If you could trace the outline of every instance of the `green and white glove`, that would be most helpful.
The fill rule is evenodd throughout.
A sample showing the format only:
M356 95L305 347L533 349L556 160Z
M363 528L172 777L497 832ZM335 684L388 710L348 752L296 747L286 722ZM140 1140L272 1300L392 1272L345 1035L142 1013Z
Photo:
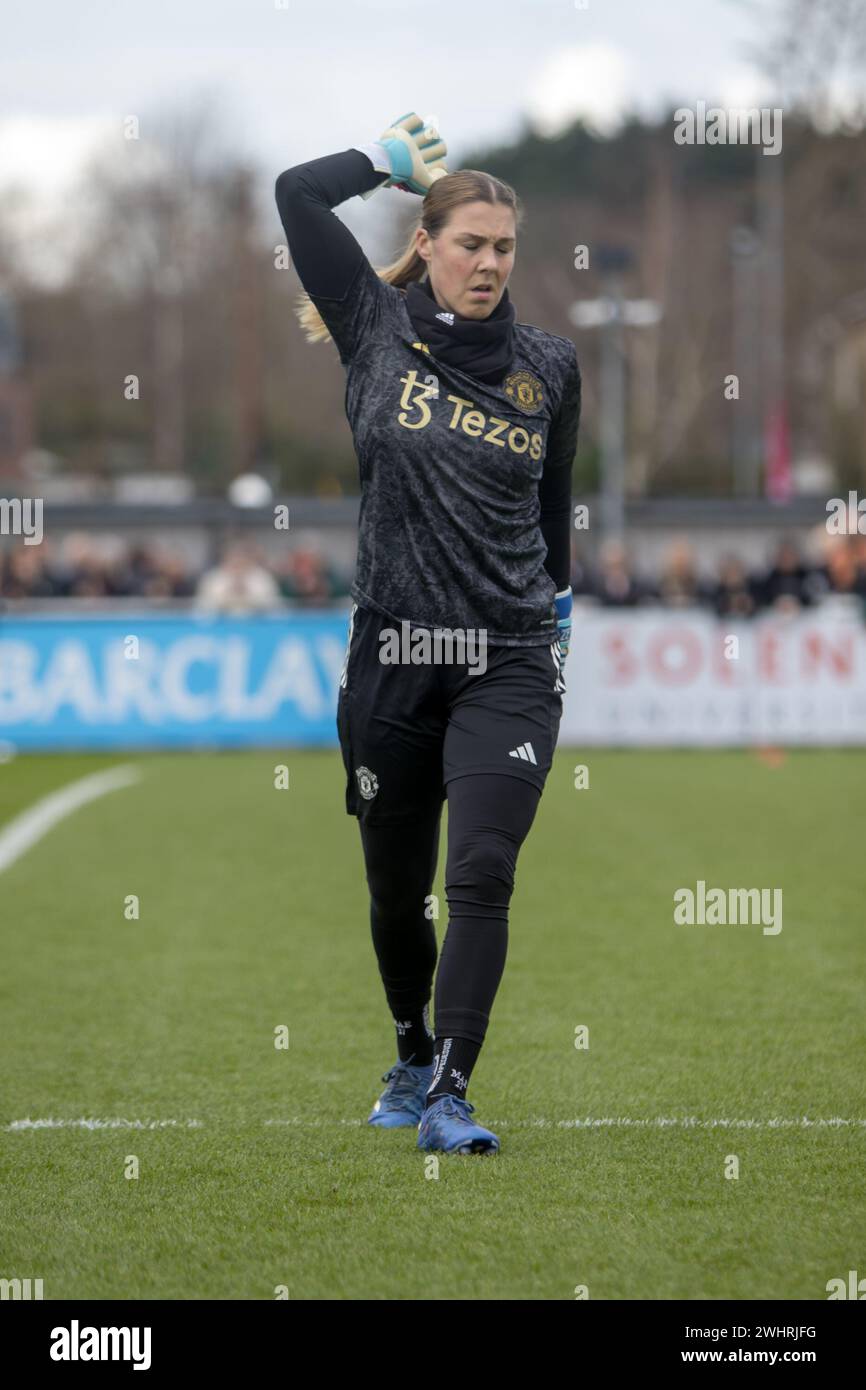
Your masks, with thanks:
M565 667L570 645L572 620L573 596L570 584L565 590L556 593L554 602L557 618L557 634L559 671L556 686L558 693L565 694Z
M448 148L433 125L424 127L424 121L413 111L400 118L383 132L378 141L370 145L353 147L368 155L376 170L390 174L386 180L359 196L365 199L370 197L381 187L395 187L424 196L435 181L448 173L443 161Z

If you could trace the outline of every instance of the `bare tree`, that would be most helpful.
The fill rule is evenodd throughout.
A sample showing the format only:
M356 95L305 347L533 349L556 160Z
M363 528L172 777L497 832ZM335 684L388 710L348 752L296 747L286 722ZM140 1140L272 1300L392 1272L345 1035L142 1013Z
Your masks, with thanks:
M240 212L247 218L249 200L238 202L238 182L248 176L230 146L217 96L204 94L180 107L140 118L138 131L123 131L91 161L82 179L78 203L91 231L74 265L72 279L83 292L94 333L103 344L103 367L118 361L114 338L119 329L118 308L125 301L145 309L150 341L134 345L133 360L122 363L124 373L142 371L142 396L151 425L152 466L177 473L185 469L187 425L186 383L193 365L187 343L197 302L208 298L225 299L226 331L212 335L206 346L213 398L219 401L231 356L231 293L220 294L233 275L232 258L240 243L248 254L248 238L239 238L236 226ZM235 403L241 419L249 419L252 412L247 400ZM245 453L254 452L246 425ZM248 317L241 316L249 339Z
M843 119L855 131L866 125L866 92L862 85L866 62L866 26L862 0L726 0L729 5L748 11L754 17L758 36L745 45L744 51L768 77L787 111L809 112L818 126L827 130L834 122L834 109L838 103L839 84L847 81L859 94Z

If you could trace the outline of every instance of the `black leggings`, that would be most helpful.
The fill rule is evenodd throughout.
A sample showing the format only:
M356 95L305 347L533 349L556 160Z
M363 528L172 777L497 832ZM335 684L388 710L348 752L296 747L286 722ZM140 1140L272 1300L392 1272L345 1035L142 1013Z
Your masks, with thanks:
M445 887L449 916L436 979L434 1017L436 1037L464 1037L482 1045L506 958L508 934L508 911L518 854L532 824L542 792L531 782L505 774L474 773L453 779L447 783L448 835ZM419 1014L430 999L437 954L432 908L428 901L437 868L442 803L427 820L395 825L372 825L359 821L369 890L372 938L387 999L395 1019Z

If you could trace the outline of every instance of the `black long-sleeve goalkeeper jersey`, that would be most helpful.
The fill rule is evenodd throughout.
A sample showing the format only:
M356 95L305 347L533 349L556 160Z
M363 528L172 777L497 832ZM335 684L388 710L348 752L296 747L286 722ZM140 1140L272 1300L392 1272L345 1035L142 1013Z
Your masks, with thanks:
M569 587L572 466L580 416L581 380L574 343L531 325L514 322L514 363L500 384L488 385L432 356L415 330L406 307L405 292L385 283L372 268L357 240L331 209L385 179L364 152L351 149L287 169L276 180L276 200L291 257L302 283L329 330L347 374L345 404L359 465L361 491L357 564L351 594L357 602L394 621L430 628L483 629L490 644L525 647L551 642L556 634L555 593Z

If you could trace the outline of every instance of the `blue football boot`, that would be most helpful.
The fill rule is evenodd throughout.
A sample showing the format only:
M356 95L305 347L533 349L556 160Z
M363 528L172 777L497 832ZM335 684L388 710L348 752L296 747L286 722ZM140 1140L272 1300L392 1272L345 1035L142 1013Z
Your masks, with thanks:
M424 1110L419 1126L418 1149L430 1151L439 1151L466 1154L495 1154L500 1146L498 1136L474 1123L469 1117L474 1111L474 1106L466 1100L447 1093L434 1101Z
M368 1117L367 1123L381 1127L417 1126L422 1114L425 1098L433 1077L433 1063L426 1066L414 1066L398 1060L382 1078L387 1084Z

